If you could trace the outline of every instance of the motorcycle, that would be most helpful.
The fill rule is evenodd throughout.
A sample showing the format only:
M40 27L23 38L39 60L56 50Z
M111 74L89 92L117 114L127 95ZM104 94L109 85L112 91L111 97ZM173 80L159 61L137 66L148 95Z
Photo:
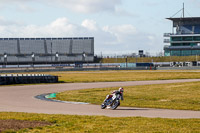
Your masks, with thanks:
M104 101L101 106L101 109L104 109L108 106L110 106L111 109L115 110L120 104L121 95L119 94L115 94L111 95L107 95L106 99Z

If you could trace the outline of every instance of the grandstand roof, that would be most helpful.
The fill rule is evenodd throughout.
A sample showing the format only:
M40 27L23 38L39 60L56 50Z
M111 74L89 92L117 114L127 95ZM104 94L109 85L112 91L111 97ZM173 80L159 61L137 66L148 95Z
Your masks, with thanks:
M177 25L181 26L182 25L200 25L200 17L183 17L185 18L181 17L183 18L166 18L166 19L174 21L173 22L173 27L176 27Z
M0 40L68 40L81 39L85 40L86 39L94 39L94 37L72 37L68 38L64 37L65 38L58 37L60 38L0 38Z
M174 21L200 21L200 17L183 17L185 18L182 17L180 18L166 18L166 19Z

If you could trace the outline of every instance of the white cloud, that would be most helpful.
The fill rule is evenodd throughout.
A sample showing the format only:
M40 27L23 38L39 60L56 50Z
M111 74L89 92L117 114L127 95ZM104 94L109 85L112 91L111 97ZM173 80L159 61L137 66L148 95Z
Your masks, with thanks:
M140 31L132 25L128 24L112 26L108 26L98 27L96 21L87 19L82 22L83 23L78 24L74 24L70 22L67 18L63 17L64 18L59 18L52 22L48 24L43 26L35 25L18 25L13 22L8 25L4 23L0 23L0 37L55 37L95 37L95 52L98 53L102 51L105 53L124 53L128 51L136 51L139 49L149 49L157 42L156 37L157 36L145 33L144 33ZM5 22L9 20L4 20Z
M106 26L102 29L106 32L108 32L116 36L118 40L118 43L121 43L125 41L129 38L133 38L133 36L137 34L137 30L136 29L133 25L128 24L126 25L122 25L114 26L108 27L110 26Z
M87 19L83 21L81 25L86 28L90 30L92 30L96 31L98 29L96 23L96 21Z
M68 19L66 18L59 18L49 24L45 25L46 26L30 25L15 25L18 23L13 23L9 25L0 23L0 27L4 27L5 28L0 28L0 36L3 37L49 37L53 36L57 37L68 36L75 36L76 31L77 33L77 28L75 24L70 23Z
M153 34L146 33L139 30L132 25L128 24L124 24L126 25L108 26L103 27L103 31L108 32L116 37L116 38L112 44L114 44L112 49L117 53L122 53L127 52L132 53L130 51L134 52L140 49L146 50L147 51L156 52L157 49L155 47L156 44L158 47L160 43L162 45L162 41L161 43L159 42L161 41L156 38L160 38ZM153 46L153 50L152 48Z

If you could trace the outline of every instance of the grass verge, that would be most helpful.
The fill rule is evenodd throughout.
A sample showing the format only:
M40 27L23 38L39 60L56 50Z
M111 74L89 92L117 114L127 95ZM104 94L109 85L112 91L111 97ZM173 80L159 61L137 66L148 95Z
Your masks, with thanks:
M187 110L200 110L200 82L191 82L189 83L175 83L171 84L149 85L135 86L123 87L125 88L124 97L124 101L121 102L121 106L136 107L160 108L172 109ZM62 100L65 101L70 101L85 102L95 104L101 104L107 94L108 94L113 90L119 89L117 88L102 88L100 89L88 89L80 90L68 91L60 93L58 93L56 99Z
M47 125L51 125L51 123L50 122L38 121L33 121L17 120L11 119L5 120L1 120L0 118L0 132L10 132L15 131L26 128L33 128L47 126Z
M72 83L77 82L106 82L125 81L135 81L154 80L160 80L179 79L199 79L200 77L200 72L198 71L178 71L180 72L172 71L93 71L91 72L52 72L48 73L48 74L61 76L59 78L60 83L61 82L68 82Z
M165 56L163 57L139 57L141 58L135 57L129 57L127 58L127 62L134 63L135 63L138 62L136 63L153 62L151 61L156 62L190 62L200 60L200 56ZM102 63L124 63L126 62L126 58L104 58L100 61L102 61Z
M116 71L96 71L72 72L68 71L54 72L43 72L40 74L46 74L55 75L59 76L59 83L68 83L87 82L107 82L126 81L136 81L155 80L164 80L183 79L200 79L200 71L198 70L183 70L179 71L169 70L159 70L155 71L147 70L141 71L143 70L138 71L134 70L130 71L132 70L122 71L124 70L120 70ZM36 73L39 74L41 73Z
M53 123L54 124L42 127L30 128L22 129L18 131L14 130L16 131L10 130L13 132L30 132L28 133L35 132L45 133L48 132L81 132L79 133L86 132L121 132L119 133L128 132L199 132L200 130L200 119L172 119L150 118L135 117L117 118L113 118L102 116L87 116L65 115L55 115L39 114L17 113L9 113L1 112L0 114L0 118L1 120L10 119L34 121L44 121ZM1 126L0 124L0 128L1 130Z

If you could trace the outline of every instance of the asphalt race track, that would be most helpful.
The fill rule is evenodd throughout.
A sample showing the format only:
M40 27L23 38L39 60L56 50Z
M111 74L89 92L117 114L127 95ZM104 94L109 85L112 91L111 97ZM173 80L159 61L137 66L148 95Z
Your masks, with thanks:
M185 82L200 81L200 79L184 79L182 80L168 80L146 81L141 81L119 82L109 82L87 83L72 83L58 84L40 85L18 86L0 86L0 112L21 112L36 113L55 114L59 114L82 115L100 115L114 117L121 117L136 116L149 117L172 118L200 118L200 111L196 111L174 110L161 109L143 108L118 107L116 110L112 110L106 109L104 110L100 109L100 105L94 105L74 104L54 102L41 100L34 97L41 94L59 92L70 90L73 90L91 88L117 87L121 86L125 88L125 86L143 85L152 84L175 83L181 82Z

